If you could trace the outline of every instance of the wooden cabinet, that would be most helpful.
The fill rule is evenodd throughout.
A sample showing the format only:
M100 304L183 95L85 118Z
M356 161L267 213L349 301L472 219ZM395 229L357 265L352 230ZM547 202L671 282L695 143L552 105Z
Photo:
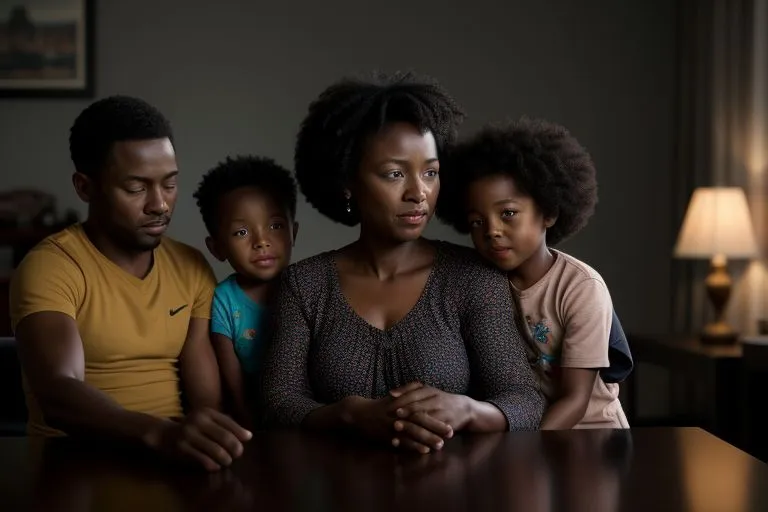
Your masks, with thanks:
M695 336L641 336L627 335L635 363L635 370L626 382L627 392L626 409L631 426L656 426L660 425L689 426L698 426L741 448L745 447L742 385L743 379L743 353L741 344L726 346L714 346L702 344ZM663 418L653 418L637 417L638 380L643 379L645 364L663 368L669 372L669 415Z
M0 247L12 249L12 267L15 268L31 248L48 236L63 229L64 225L57 225L48 227L11 228L5 227L0 227ZM9 312L9 287L13 269L6 269L0 273L0 337L13 336Z

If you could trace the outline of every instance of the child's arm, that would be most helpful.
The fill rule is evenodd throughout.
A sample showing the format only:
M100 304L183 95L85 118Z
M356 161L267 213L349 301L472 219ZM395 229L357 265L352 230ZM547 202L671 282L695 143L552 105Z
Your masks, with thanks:
M540 430L557 430L573 428L585 415L597 374L597 369L562 368L561 381L558 397L549 407L545 413L540 426Z
M580 422L585 416L599 370L609 365L608 350L613 308L609 292L601 278L591 277L578 283L565 293L562 299L563 327L563 337L560 358L561 373L557 397L548 408L540 425L540 429L570 429Z
M235 351L233 341L228 337L219 333L211 333L211 339L217 358L229 405L232 409L232 415L238 423L246 428L252 428L252 416L245 397L244 381L241 367Z

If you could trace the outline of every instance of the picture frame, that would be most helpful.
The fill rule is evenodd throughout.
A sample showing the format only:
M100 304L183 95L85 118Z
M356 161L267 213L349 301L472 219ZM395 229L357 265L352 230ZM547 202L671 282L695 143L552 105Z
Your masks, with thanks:
M94 27L95 23L94 0L0 0L0 98L18 97L51 98L80 97L94 97Z

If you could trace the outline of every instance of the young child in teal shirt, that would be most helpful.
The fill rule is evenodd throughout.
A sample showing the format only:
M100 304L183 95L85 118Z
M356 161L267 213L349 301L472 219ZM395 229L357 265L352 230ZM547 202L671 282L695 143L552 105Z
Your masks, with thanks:
M282 270L289 265L298 225L295 221L296 203L296 185L289 171L268 158L251 156L228 158L205 174L194 195L209 234L205 245L218 260L229 262L234 272L216 286L211 313L211 337L222 376L228 410L244 426L254 426L254 403L264 352L267 344L265 324L271 291Z

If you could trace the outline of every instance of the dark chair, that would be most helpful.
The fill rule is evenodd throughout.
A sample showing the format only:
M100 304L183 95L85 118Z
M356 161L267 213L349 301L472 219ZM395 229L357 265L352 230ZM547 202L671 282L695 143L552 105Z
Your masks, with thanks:
M0 337L0 436L22 436L26 435L27 410L22 385L21 370L17 355L15 339L7 337Z
M757 458L765 462L768 461L768 441L765 434L768 423L766 419L765 411L762 411L768 380L768 336L761 336L753 338L745 338L742 342L743 353L742 362L743 379L742 384L742 396L733 398L740 401L744 431L745 445L744 449Z

